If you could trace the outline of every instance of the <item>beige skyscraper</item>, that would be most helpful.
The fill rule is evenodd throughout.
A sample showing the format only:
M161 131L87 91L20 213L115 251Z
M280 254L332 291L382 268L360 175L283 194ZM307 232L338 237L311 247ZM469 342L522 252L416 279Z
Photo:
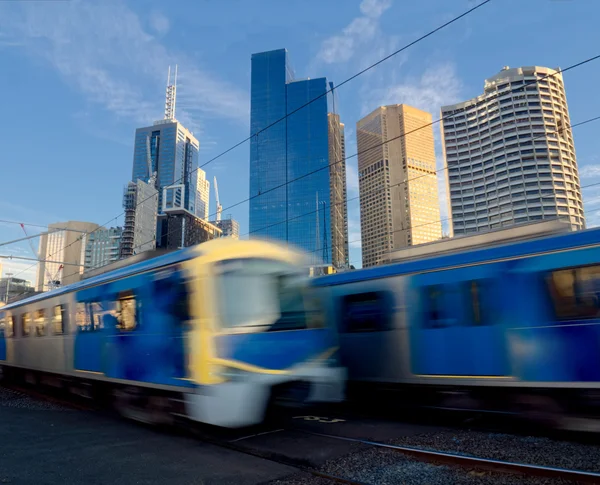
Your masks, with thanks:
M376 265L384 255L393 250L440 239L442 235L436 169L436 162L431 114L406 105L392 105L380 107L359 121L357 127L359 186L361 221L362 263L364 267Z
M516 68L503 68L499 73L485 81L483 94L458 104L441 107L443 120L442 135L449 183L453 235L463 235L526 223L557 218L569 223L574 230L586 228L578 169L563 79L560 71L536 65Z
M58 281L61 287L80 281L80 272L83 272L82 247L82 235L95 230L100 226L94 223L73 221L50 224L48 228L48 232L40 236L39 257L42 262L38 263L36 282L36 291L47 291L49 287L49 280Z

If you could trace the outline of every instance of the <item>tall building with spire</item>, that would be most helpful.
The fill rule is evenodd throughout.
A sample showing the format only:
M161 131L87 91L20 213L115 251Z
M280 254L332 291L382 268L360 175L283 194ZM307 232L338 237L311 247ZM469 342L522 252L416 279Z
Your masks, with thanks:
M158 192L158 203L157 242L160 247L161 238L166 237L166 227L165 223L167 210L176 208L196 216L197 187L197 177L199 142L191 132L176 119L176 96L177 66L172 78L170 68L168 75L164 119L156 121L150 126L136 129L132 176L132 182L151 180Z
M284 241L311 254L315 265L322 264L339 268L346 267L348 263L347 221L345 199L345 161L343 155L343 125L336 113L335 98L332 93L333 85L326 78L306 79L295 79L286 49L252 54L251 70L250 211L249 215L250 237L264 237Z

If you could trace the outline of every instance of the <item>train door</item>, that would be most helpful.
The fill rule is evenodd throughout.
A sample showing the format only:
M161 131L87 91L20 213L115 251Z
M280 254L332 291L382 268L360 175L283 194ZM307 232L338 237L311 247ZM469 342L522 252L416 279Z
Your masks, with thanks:
M104 347L106 338L105 321L105 315L109 315L111 311L111 302L103 286L99 286L78 292L75 296L76 304L76 323L77 327L74 346L74 370L98 373L104 373Z
M473 267L435 272L413 276L411 280L411 300L408 306L411 330L412 366L414 374L429 375L495 377L508 375L504 329L502 325L501 311L509 302L502 302L501 265L483 265Z
M397 369L392 361L392 357L398 355L398 343L392 334L393 326L393 314L394 302L393 295L387 290L369 288L362 291L341 295L337 301L340 317L339 326L341 345L341 364L348 369L349 379L357 381L367 381L374 378L392 380L397 373Z
M185 378L186 373L184 341L185 337L185 325L188 319L187 308L187 293L182 273L175 268L167 268L156 272L139 275L112 283L109 291L114 304L114 319L112 331L107 332L107 376L121 379L162 384L182 384L175 379Z

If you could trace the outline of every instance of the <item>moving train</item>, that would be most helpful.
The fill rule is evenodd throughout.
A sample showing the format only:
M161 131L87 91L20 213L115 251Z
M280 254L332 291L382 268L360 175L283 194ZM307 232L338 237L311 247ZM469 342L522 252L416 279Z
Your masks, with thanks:
M322 296L328 316L340 331L340 360L348 371L348 396L374 400L376 393L402 392L402 400L433 407L511 412L555 426L569 416L598 416L600 409L600 228L582 231L556 233L522 239L502 241L499 234L487 234L487 244L465 249L469 237L450 240L455 249L439 254L444 242L413 250L422 253L393 264L317 278L312 282Z
M4 306L0 310L0 367L4 377L57 386L88 397L107 398L125 415L148 422L160 422L181 415L200 422L225 427L242 427L261 423L271 404L339 401L343 399L345 372L338 364L336 332L327 326L310 288L302 254L269 242L219 239L140 262Z

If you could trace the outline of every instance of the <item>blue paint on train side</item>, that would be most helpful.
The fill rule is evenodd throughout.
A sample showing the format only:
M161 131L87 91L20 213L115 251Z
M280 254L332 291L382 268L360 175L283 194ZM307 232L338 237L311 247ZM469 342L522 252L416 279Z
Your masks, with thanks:
M76 301L85 307L90 325L79 325L75 339L74 363L75 369L104 373L107 377L156 384L193 386L186 380L185 328L181 321L187 317L180 312L188 312L181 307L183 274L177 269L159 275L155 272L150 272L81 291L76 294ZM116 315L117 301L124 290L135 299L136 327L128 330L120 329ZM95 311L102 324L97 325Z
M323 353L335 345L333 332L328 329L310 329L308 330L276 331L245 334L232 334L219 336L216 340L219 357L273 370L285 370L299 364L307 362Z
M405 304L402 309L408 324L408 349L412 374L493 377L511 376L519 380L534 383L554 382L571 383L600 382L600 229L591 229L441 256L433 257L319 278L313 281L314 286L337 286L343 288L349 283L363 283L365 288L377 285L389 288L395 287L387 278L403 277L406 284ZM366 374L374 380L394 380L395 376L403 374L400 369L395 373ZM356 294L360 286L355 284L348 287L348 294ZM361 358L360 372L373 364ZM376 359L385 349L384 343L378 343ZM554 281L559 277L563 278L560 289ZM342 289L337 291L343 300L345 293ZM574 277L577 270L586 276ZM347 344L352 334L342 340Z
M502 324L503 301L497 298L501 291L502 282L499 276L504 268L501 263L482 266L434 272L409 277L409 288L412 295L409 316L412 365L412 373L428 375L466 375L503 376L509 373Z
M382 278L427 271L438 270L443 268L471 264L481 264L500 259L507 259L561 250L579 248L600 243L600 228L595 228L520 242L462 252L454 254L430 257L402 263L397 263L331 275L315 278L312 284L316 286L329 286Z

